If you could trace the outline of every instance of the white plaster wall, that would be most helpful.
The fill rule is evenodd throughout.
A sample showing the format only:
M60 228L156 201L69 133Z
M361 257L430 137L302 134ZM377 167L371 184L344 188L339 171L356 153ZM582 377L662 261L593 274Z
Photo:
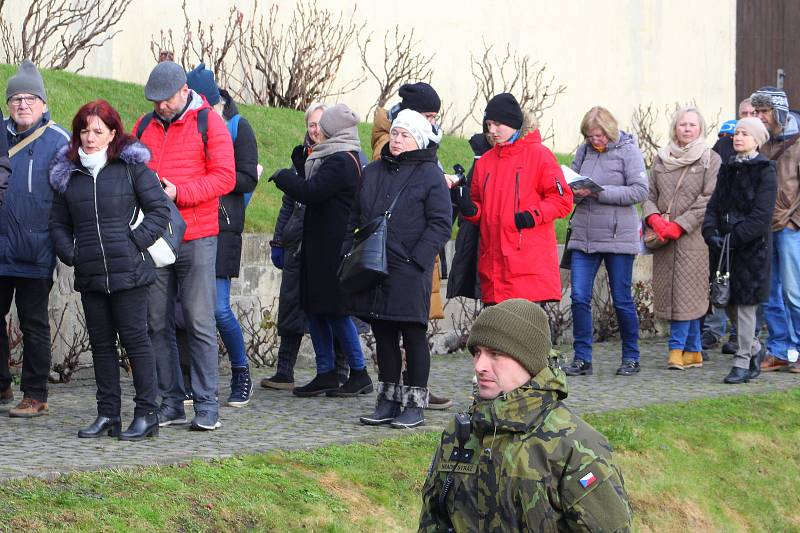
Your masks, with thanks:
M603 2L584 0L496 0L492 2L473 0L405 0L401 2L318 0L319 6L349 14L357 3L357 18L367 21L367 30L375 33L376 46L371 49L376 56L382 51L382 33L399 23L404 28L414 28L425 49L436 53L432 83L446 103L454 103L456 114L463 114L474 92L470 66L470 51L481 52L481 39L502 49L506 44L548 65L548 71L568 90L544 116L544 124L554 123L556 150L571 151L580 140L578 129L583 113L595 104L608 107L626 129L635 105L653 103L661 110L660 129L667 130L664 105L694 99L712 120L721 109L723 121L735 112L735 26L736 0L610 0ZM154 63L149 48L150 36L167 27L182 32L183 20L179 0L134 0L119 26L124 30L110 43L92 53L86 69L87 74L143 83ZM252 11L253 0L187 0L192 14L221 30L231 6L236 5L249 17ZM364 115L374 102L377 90L374 81L341 98ZM341 79L347 79L361 69L357 48L352 46L345 60ZM19 20L28 3L24 0L11 0L6 6L11 21ZM281 12L288 20L295 1L279 0ZM261 0L259 11L265 13L272 2ZM477 122L469 130L478 129Z

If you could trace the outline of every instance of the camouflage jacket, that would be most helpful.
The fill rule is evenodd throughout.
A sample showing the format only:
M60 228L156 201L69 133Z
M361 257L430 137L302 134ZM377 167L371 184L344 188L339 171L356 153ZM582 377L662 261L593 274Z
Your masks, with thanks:
M444 432L423 489L423 502L419 532L482 532L534 531L541 532L579 531L628 532L631 527L631 513L621 473L611 462L611 446L602 435L570 411L561 401L566 397L566 377L562 371L547 367L535 376L529 383L496 399L476 402L470 409L471 432L462 452L458 448L453 421ZM447 513L442 512L440 497L446 484L451 484L442 501Z

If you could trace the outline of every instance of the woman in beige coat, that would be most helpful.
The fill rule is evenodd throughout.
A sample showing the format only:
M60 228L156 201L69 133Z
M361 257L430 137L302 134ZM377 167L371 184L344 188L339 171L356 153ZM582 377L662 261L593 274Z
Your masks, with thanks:
M696 108L688 107L677 111L671 123L669 144L658 151L651 170L648 200L643 203L643 216L661 240L669 242L653 252L653 285L656 317L670 320L668 368L681 369L702 366L700 319L708 310L708 249L700 232L707 204L713 192L721 162L720 157L707 146L705 140L706 130L704 118Z

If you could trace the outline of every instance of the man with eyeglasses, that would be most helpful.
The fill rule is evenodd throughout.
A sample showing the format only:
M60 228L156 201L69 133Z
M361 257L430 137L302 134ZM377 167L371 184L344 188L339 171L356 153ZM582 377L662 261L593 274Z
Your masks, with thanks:
M440 117L441 101L439 96L432 86L423 82L403 84L398 91L401 101L388 110L379 108L375 111L371 136L372 154L372 161L379 160L384 149L388 144L391 125L398 113L404 109L410 109L423 115L429 122L437 140L429 144L428 148L436 150L443 134L438 124ZM437 260L433 275L433 289L431 297L430 318L444 318L440 287L440 268ZM427 409L442 410L451 407L453 403L451 399L430 393ZM451 178L446 175L449 185Z
M53 273L56 261L48 228L53 191L49 183L49 168L52 157L69 141L69 133L50 120L44 83L35 65L25 58L14 76L8 80L6 95L10 118L4 121L11 163L11 173L5 198L0 210L0 312L5 318L14 298L23 339L23 357L21 381L22 401L8 412L10 417L31 418L48 414L47 382L51 363L51 342L48 311L49 293L53 283ZM10 404L14 400L9 369L9 347L6 322L4 318L0 328L0 404Z
M761 88L751 96L751 103L758 117L770 132L770 140L760 148L760 152L775 162L778 178L778 193L772 219L773 249L770 298L763 308L769 331L766 356L761 367L762 371L786 370L800 374L800 365L797 360L800 347L800 175L800 122L797 115L789 112L788 97L782 89L767 86Z

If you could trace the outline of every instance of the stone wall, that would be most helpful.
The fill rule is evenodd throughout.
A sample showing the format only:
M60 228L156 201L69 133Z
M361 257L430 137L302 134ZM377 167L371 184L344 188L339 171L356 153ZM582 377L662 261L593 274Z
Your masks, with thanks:
M271 309L277 314L277 303L281 274L270 262L269 235L259 234L244 234L241 277L233 281L231 291L234 309L247 310L253 307ZM54 346L54 363L61 361L72 343L80 336L82 328L80 322L81 307L79 295L72 290L72 269L59 263L56 278L50 301L51 326L55 337ZM440 330L434 339L434 351L444 351L452 340L464 311L458 302L445 302L446 318L439 323ZM651 276L651 256L643 255L636 258L633 281L648 281ZM310 343L306 337L301 352L301 364L308 364L314 360ZM451 263L454 241L450 241L447 247L448 263ZM562 270L562 281L567 288L569 281L569 271ZM569 292L568 287L561 305L569 309ZM603 294L608 288L597 285L597 289ZM563 340L568 340L572 332L568 329ZM443 284L443 294L446 290L446 280ZM82 356L88 362L88 352ZM12 312L12 320L17 323ZM663 324L658 331L663 332Z

